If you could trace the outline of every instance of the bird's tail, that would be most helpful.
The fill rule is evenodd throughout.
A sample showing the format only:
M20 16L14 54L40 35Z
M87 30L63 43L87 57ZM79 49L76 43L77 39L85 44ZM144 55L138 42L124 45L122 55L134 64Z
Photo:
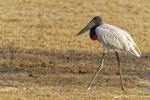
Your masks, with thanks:
M139 49L135 43L134 45L130 47L130 51L129 52L134 55L138 57L142 56L141 55L141 53Z

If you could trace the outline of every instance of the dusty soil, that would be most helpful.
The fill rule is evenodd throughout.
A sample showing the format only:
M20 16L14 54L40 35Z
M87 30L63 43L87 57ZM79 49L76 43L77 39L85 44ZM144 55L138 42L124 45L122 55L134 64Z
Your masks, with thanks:
M150 35L150 22L149 18L150 14L150 7L149 0L93 0L44 0L0 0L0 40L0 91L0 100L42 100L40 99L49 100L112 100L116 99L121 100L150 100ZM112 50L109 52L104 62L104 67L99 74L90 91L85 91L86 88L91 78L97 69L102 53L101 44L90 40L88 33L76 38L75 35L81 28L85 26L92 17L97 15L101 16L104 22L120 27L129 32L139 47L142 53L141 58L137 58L132 55L122 52L119 53L124 78L124 82L127 92L126 94L122 92L120 87L119 72L115 55Z

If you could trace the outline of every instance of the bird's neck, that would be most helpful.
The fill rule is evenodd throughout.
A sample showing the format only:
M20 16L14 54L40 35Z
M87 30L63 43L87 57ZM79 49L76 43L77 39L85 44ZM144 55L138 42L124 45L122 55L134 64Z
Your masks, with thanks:
M97 36L95 31L96 29L99 25L95 26L94 26L90 29L90 33L88 34L90 34L90 38L93 40L97 40Z

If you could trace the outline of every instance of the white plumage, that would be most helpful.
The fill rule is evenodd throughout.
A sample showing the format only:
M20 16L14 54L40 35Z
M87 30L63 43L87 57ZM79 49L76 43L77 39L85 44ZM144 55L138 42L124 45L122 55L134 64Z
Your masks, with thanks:
M97 39L98 41L103 43L103 53L102 58L100 62L100 64L96 72L90 82L87 88L87 90L89 90L96 77L98 74L102 69L105 56L109 48L110 49L114 49L118 63L118 66L120 74L120 78L121 82L122 90L125 91L123 83L122 73L120 65L120 61L118 53L119 50L125 51L130 53L138 57L140 57L141 53L139 49L130 35L125 31L119 28L112 25L106 24L107 23L102 23L102 20L100 16L96 16L77 34L77 36L82 34L88 30L90 29L90 38L94 40Z
M101 24L101 25L97 27L95 31L97 36L97 39L101 42L103 42L104 50L106 50L110 48L110 49L119 50L123 50L135 55L135 56L140 57L141 53L139 49L130 35L125 31L117 27L104 23Z

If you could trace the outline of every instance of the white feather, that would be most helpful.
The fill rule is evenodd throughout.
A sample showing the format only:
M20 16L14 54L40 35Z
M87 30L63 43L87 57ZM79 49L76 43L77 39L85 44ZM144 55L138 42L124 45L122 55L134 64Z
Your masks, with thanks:
M102 24L96 28L96 33L99 41L102 41L104 46L104 49L113 48L111 49L123 50L135 55L135 56L140 57L141 53L139 49L130 35L125 31L117 27L104 23Z

